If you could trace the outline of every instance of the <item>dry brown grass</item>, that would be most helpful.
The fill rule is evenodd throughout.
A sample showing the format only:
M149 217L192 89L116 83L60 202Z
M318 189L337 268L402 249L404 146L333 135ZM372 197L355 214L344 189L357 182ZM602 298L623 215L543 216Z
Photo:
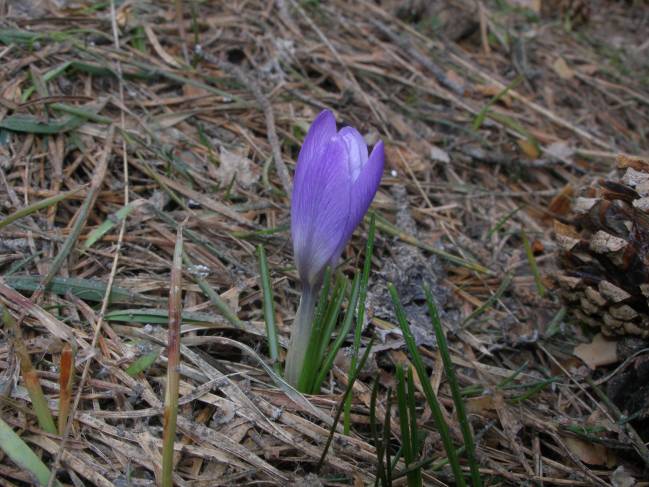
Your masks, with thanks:
M589 370L571 354L575 344L589 339L564 316L550 280L556 247L550 235L552 218L564 214L573 189L611 170L616 153L649 153L649 49L641 33L649 31L646 6L597 1L589 22L571 32L560 18L532 19L497 2L440 2L398 18L389 2L207 2L186 0L167 4L138 1L92 7L90 2L57 9L56 2L0 2L9 15L0 21L0 192L4 216L61 192L77 190L66 198L0 229L0 301L17 321L54 415L58 411L60 362L65 342L75 348L76 365L70 422L62 438L41 432L28 400L9 329L0 327L1 416L68 485L149 485L160 474L166 359L166 311L176 230L185 221L186 264L183 279L179 412L175 480L178 485L373 485L376 454L368 433L369 383L378 373L383 388L394 384L394 365L408 360L384 283L396 282L457 442L462 441L420 290L423 280L432 284L442 308L453 360L466 395L484 479L491 485L609 485L620 466L640 480L648 467L608 402L596 394L622 369ZM371 356L371 372L354 385L352 435L337 434L321 471L314 472L347 379L344 359L337 364L321 395L304 397L278 386L269 374L255 245L263 241L269 254L276 302L276 319L285 345L297 302L296 275L291 261L287 191L302 137L311 120L324 106L334 110L339 121L356 126L370 141L385 140L388 165L374 208L383 221L377 240L363 343L375 335L382 339ZM444 458L443 450L422 399L419 422L426 434L425 457ZM31 478L0 453L0 485L25 485ZM343 256L345 272L358 265L365 230L361 228ZM491 98L518 77L517 86L495 103L477 131L472 126ZM127 374L127 366L158 349L163 351L144 373ZM426 485L453 485L449 470L424 471ZM529 238L542 278L535 279L523 246L523 233ZM115 225L87 249L88 237L107 221ZM632 423L647 442L646 411ZM491 271L483 274L460 264L475 261ZM218 293L225 305L204 294L200 282ZM116 215L127 203L133 208L125 220ZM33 288L46 280L54 284L47 292ZM397 422L393 422L394 446L400 441ZM223 318L226 304L236 316Z

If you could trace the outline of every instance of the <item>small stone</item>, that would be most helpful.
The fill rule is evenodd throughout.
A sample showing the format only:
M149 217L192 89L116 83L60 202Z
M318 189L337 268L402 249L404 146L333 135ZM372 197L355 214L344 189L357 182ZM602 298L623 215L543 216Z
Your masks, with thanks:
M430 158L434 161L441 162L446 164L450 163L450 158L449 154L445 151L435 146L432 146L430 152Z
M190 274L200 278L205 278L209 276L211 272L210 268L202 264L193 264L188 267L188 271Z
M636 484L636 480L631 474L624 466L620 465L615 470L611 476L611 482L614 487L632 487Z

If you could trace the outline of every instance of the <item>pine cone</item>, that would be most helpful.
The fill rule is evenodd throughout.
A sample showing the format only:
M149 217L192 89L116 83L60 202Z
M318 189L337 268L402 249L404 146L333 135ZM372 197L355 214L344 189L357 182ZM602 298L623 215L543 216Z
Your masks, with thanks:
M649 335L649 160L619 155L617 162L621 180L600 180L584 190L582 195L575 200L572 209L574 217L570 224L555 221L555 236L562 250L559 263L562 271L557 277L563 298L570 304L570 309L579 320L600 329L604 335L636 335L646 339Z

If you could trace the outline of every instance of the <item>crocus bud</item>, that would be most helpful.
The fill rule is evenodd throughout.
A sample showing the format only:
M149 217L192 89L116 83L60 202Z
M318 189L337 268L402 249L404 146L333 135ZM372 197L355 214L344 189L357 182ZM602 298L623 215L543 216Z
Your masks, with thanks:
M335 266L347 242L367 211L380 183L384 164L384 150L382 141L376 144L369 158L367 145L359 132L350 126L337 131L334 115L325 109L318 116L309 129L298 157L291 206L291 226L295 261L303 286L318 288L327 265Z
M291 226L295 261L302 284L302 295L293 325L286 361L285 376L290 383L301 389L300 378L312 329L314 312L318 290L322 282L327 266L335 266L347 242L367 211L380 183L384 164L384 150L382 142L377 143L369 157L366 143L358 131L350 126L337 131L334 115L327 109L319 114L309 129L298 157L291 204Z

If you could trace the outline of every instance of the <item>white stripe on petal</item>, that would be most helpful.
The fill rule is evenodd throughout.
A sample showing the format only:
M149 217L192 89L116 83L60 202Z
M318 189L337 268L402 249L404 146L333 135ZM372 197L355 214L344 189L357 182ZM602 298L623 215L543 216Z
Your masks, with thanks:
M368 159L368 151L366 143L360 133L354 127L345 127L340 130L339 134L344 140L348 150L351 181L354 182L360 174L363 167Z

